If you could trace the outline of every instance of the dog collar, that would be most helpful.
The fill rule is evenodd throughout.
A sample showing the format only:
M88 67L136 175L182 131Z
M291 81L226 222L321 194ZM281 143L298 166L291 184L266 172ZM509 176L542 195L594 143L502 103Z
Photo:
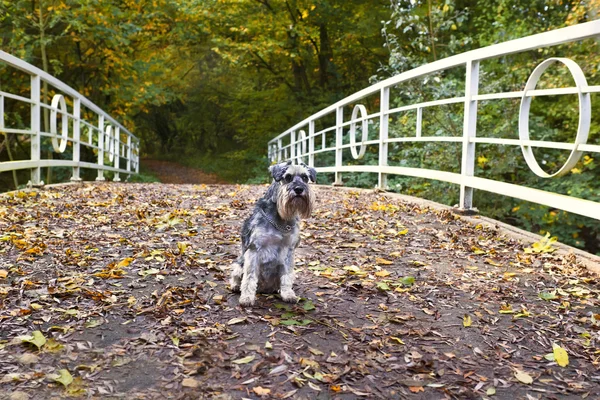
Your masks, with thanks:
M290 232L296 224L289 225L289 224L282 226L278 224L274 221L266 214L262 208L258 208L267 221L272 225L279 231L285 233Z

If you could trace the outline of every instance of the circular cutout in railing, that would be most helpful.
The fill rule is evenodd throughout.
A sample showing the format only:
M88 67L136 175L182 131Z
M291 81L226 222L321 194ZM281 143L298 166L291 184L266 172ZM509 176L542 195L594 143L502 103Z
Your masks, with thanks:
M297 162L298 164L303 163L308 164L307 145L306 141L307 137L306 132L303 130L298 131L299 137L296 142L296 148Z
M50 127L50 132L52 135L52 144L54 152L63 153L66 149L68 138L68 119L66 102L64 96L56 93L53 98L51 104ZM61 128L60 145L57 136L58 129L57 128L57 115L59 111L61 114ZM60 111L58 107L60 104Z
M352 122L350 126L350 147L352 155L354 159L361 159L364 155L366 151L366 144L364 143L368 138L368 121L366 118L368 114L365 105L357 104L354 108L352 113L351 120ZM358 112L360 112L362 120L362 138L360 144L360 150L356 150L356 119L358 115Z
M584 93L587 89L588 85L584 74L578 64L571 60L566 58L550 58L539 64L534 70L530 76L524 88L519 111L519 137L523 154L529 168L538 176L544 178L548 178L561 176L569 172L576 164L582 156L582 152L578 150L579 145L586 144L588 137L590 127L591 115L591 104L589 92ZM528 91L535 90L537 84L541 76L550 66L556 62L560 62L566 66L570 72L574 80L578 90L579 108L579 118L576 137L569 155L566 161L560 169L554 173L550 174L543 170L538 163L535 156L531 145L524 142L530 140L529 119L532 97L528 95Z

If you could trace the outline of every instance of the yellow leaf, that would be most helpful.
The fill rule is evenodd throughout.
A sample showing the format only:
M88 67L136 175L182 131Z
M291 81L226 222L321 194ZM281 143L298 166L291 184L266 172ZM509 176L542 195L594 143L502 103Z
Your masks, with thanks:
M569 360L568 355L565 349L554 343L553 344L553 352L555 360L559 366L564 367L565 367L569 364Z
M0 272L0 279L5 279L8 275L8 271L1 269Z
M463 326L466 327L470 327L472 324L472 320L470 316L471 315L465 314L463 318Z
M533 383L533 379L529 374L524 371L516 369L514 373L515 378L522 383L526 384L530 384Z
M253 390L257 395L261 396L265 396L269 394L270 394L271 390L267 388L263 388L259 386L258 387L254 387Z
M251 355L246 357L232 361L233 363L238 364L246 364L254 360L255 356L253 355Z
M118 269L123 268L129 266L129 265L134 259L135 258L127 257L118 263L117 267Z
M403 345L405 344L401 339L397 337L391 336L390 338L398 343L398 344Z
M375 275L379 277L386 277L390 275L391 273L389 271L385 270L383 270L375 272Z
M376 258L376 263L382 265L389 265L393 264L393 261L388 260L381 258Z

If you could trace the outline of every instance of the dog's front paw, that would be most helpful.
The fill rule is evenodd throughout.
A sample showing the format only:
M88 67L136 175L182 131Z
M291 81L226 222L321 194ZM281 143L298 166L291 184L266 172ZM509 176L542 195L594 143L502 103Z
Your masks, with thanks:
M240 305L245 306L253 306L255 302L255 296L253 296L242 294L240 297L239 301Z
M295 295L295 293L292 289L288 289L286 290L282 290L280 294L283 301L290 303L294 303L298 302L299 298Z
M234 292L240 292L240 287L241 282L240 282L236 279L232 277L230 280L230 289Z

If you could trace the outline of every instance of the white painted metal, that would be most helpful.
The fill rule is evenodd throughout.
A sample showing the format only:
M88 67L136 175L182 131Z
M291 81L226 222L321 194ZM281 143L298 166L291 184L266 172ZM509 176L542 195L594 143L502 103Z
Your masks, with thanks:
M119 180L119 173L130 175L139 171L139 139L113 118L89 100L67 85L36 67L0 50L0 63L30 75L30 98L0 90L0 130L4 133L30 136L30 159L0 163L0 171L12 171L20 169L31 169L31 184L35 186L42 185L40 167L72 167L72 181L80 180L80 168L90 168L98 170L98 180L104 180L103 171L111 171L115 173L115 180ZM31 111L29 128L6 127L5 120L6 107L4 103L5 98L30 105ZM72 145L72 160L50 159L41 159L41 137L50 137L54 152L61 153L65 152L70 141ZM97 163L81 162L81 146L97 151ZM50 104L43 103L41 96L42 81L46 83L56 92ZM42 131L42 109L50 110L50 132ZM93 118L98 118L98 124L82 119L82 108L90 112ZM81 139L81 127L87 128L87 142ZM105 148L107 148L111 166L104 164ZM126 160L126 168L120 168L120 157ZM69 114L67 102L72 102L73 108ZM57 123L60 114L61 130L59 134ZM121 134L126 135L126 141L121 140ZM94 136L98 136L98 143L94 143ZM104 135L105 129L108 134Z
M66 102L63 95L58 94L53 97L51 105L50 124L50 131L52 139L52 144L54 152L59 153L63 153L67 146L69 128ZM61 140L59 145L57 133L57 115L59 111L62 115L62 119ZM60 104L60 109L57 108Z
M548 67L556 62L560 62L567 66L575 81L577 89L579 90L579 122L577 132L573 149L564 165L558 171L553 174L546 173L539 165L536 160L531 147L525 144L521 145L522 151L526 161L531 170L540 177L547 178L564 175L570 171L576 164L582 156L582 152L578 150L578 146L587 142L591 119L591 105L590 94L581 92L587 88L587 82L584 74L579 65L570 59L562 58L550 58L539 64L530 76L526 84L521 101L519 119L519 137L522 142L530 140L529 129L529 113L532 97L527 95L529 90L534 90L540 77Z
M368 120L366 119L367 113L366 108L363 104L358 104L354 107L351 118L350 133L351 152L354 159L362 159L366 151L366 145L363 143L368 140ZM356 146L356 125L358 113L360 111L362 124L361 131L362 129L362 135L361 146L359 151L357 151Z
M472 61L467 62L466 73L463 131L463 144L462 149L461 172L460 198L459 207L463 210L468 210L472 208L473 188L466 185L464 178L474 176L475 152L475 143L469 140L476 136L477 117L477 101L471 97L477 95L479 78L479 61Z
M388 165L388 149L389 127L389 117L387 113L389 108L389 101L390 89L387 87L381 89L380 94L380 109L379 150L379 157L378 164L381 169ZM384 190L387 186L387 176L384 172L378 171L378 187Z
M573 168L584 152L600 153L600 145L586 143L590 128L591 110L590 93L600 93L600 86L588 86L581 68L574 61L564 58L552 58L542 62L535 68L522 91L478 94L480 63L484 60L600 36L600 20L539 34L471 51L431 63L402 73L364 89L322 110L293 126L269 142L270 161L282 161L287 159L287 146L281 144L289 140L296 159L308 154L311 165L322 165L316 169L320 172L335 174L335 184L342 184L342 173L365 172L378 174L378 186L385 188L387 174L410 176L444 181L460 185L460 208L472 209L473 188L538 203L600 220L600 203L508 183L485 179L474 176L476 144L520 146L528 166L536 175L547 178L557 177L568 172ZM531 140L528 127L529 109L533 96L573 95L578 95L580 115L577 135L573 143ZM390 143L407 143L412 142L462 143L460 173L393 166L388 165L388 148ZM465 67L465 95L390 108L390 88L401 88L403 82L457 67ZM477 137L477 104L481 101L494 101L519 98L521 102L519 118L519 139ZM463 137L439 136L427 136L423 134L423 110L427 108L464 103ZM558 62L564 64L574 77L576 87L547 89L536 89L536 84L545 70L552 64ZM569 150L571 154L563 167L557 173L549 174L540 167L533 154L533 147ZM415 110L416 116L415 136L389 138L389 119L395 115ZM347 165L348 161L361 158L367 145L379 145L379 165ZM309 149L293 146L292 132L309 125ZM378 94L380 98L379 111L370 115L360 103L365 97ZM375 118L379 118L379 138L369 140L364 125ZM314 123L335 112L335 126L327 126L315 133ZM324 165L321 155L333 152L335 156L335 165ZM357 122L363 124L363 139L357 143L355 136ZM321 148L316 150L310 140L319 134L322 139ZM344 110L354 107L350 121L344 121ZM343 154L349 148L353 159L344 160ZM336 132L334 144L326 134L332 131ZM344 136L349 133L349 144L344 144Z

